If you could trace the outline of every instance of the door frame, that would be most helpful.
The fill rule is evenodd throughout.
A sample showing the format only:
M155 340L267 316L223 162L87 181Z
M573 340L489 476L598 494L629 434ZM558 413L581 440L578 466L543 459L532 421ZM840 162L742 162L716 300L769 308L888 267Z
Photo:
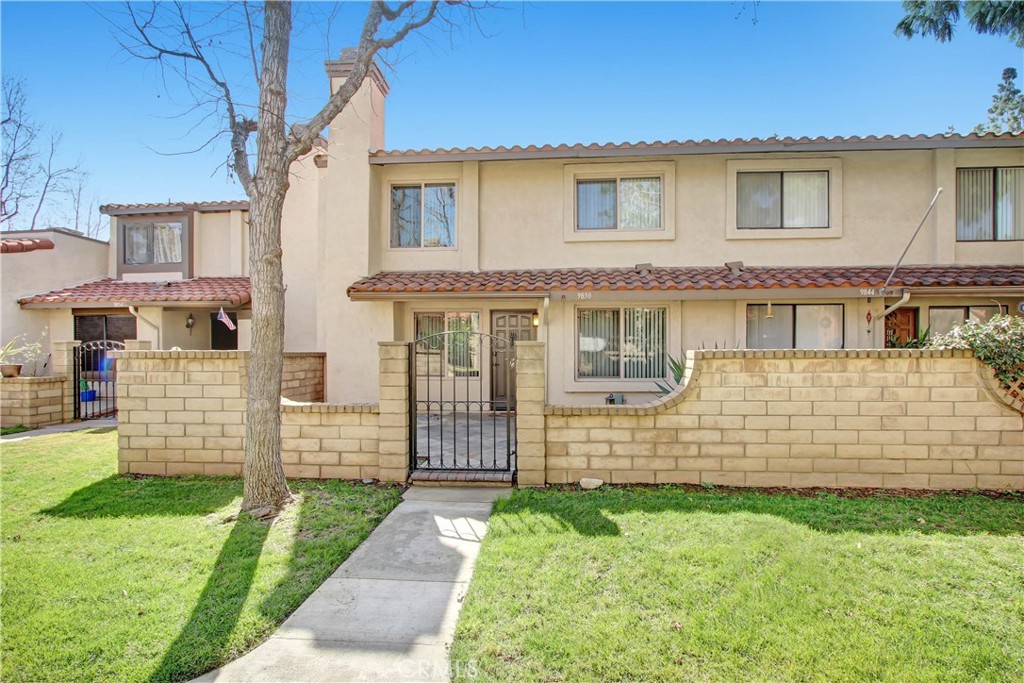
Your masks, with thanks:
M537 314L536 309L491 309L490 314L490 331L492 336L498 337L495 325L495 316L503 314L513 314L530 316L531 320L533 315ZM515 372L510 374L512 386L507 390L508 404L507 408L514 412L516 407L515 386ZM496 384L502 375L493 371L495 363L492 358L492 367L490 389L492 398L498 395ZM515 344L517 340L511 340L508 351L513 357L509 360L514 363ZM531 322L530 329L532 334L536 338L536 331ZM536 339L526 340L531 341Z

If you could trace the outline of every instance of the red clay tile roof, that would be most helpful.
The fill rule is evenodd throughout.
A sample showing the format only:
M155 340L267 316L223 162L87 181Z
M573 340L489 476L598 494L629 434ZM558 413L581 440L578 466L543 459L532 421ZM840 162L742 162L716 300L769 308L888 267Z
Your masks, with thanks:
M55 305L76 305L97 303L146 304L160 304L176 302L190 302L240 306L250 302L250 280L246 277L201 277L187 280L150 282L133 282L114 280L109 278L19 299L19 303L26 306Z
M513 146L390 150L371 152L370 162L378 164L448 160L479 157L491 159L549 158L580 158L584 157L727 153L813 150L818 151L836 151L862 149L931 149L939 147L956 147L1017 146L1024 143L1024 133L978 134L963 134L907 135L810 137L789 137L682 140L639 142Z
M107 215L116 215L140 213L178 213L195 210L203 212L239 210L248 210L249 204L247 200L223 200L219 201L182 202L150 203L107 204L100 206L100 212Z
M49 239L41 238L25 238L11 239L5 238L0 241L0 253L14 253L29 252L37 250L48 250L55 248L54 242Z
M747 267L735 274L726 267L654 267L643 273L634 268L616 268L484 271L478 272L441 271L423 272L384 272L358 281L348 288L348 296L368 294L503 293L566 291L656 291L861 287L878 287L884 284L892 266L835 267ZM889 287L941 287L976 286L1024 288L1024 265L996 266L902 266L897 271Z

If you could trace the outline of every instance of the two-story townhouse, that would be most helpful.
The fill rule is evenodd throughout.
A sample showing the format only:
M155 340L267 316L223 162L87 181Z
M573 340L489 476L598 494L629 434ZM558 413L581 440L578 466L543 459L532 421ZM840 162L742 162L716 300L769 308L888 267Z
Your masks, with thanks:
M999 311L1019 313L1024 295L1024 138L1020 135L956 135L737 140L469 149L385 150L384 113L388 85L376 70L347 110L331 124L319 184L318 350L327 351L329 401L371 401L376 399L376 341L411 340L440 331L467 330L547 341L548 401L564 404L595 404L614 394L631 403L651 399L668 372L666 358L695 348L885 348L926 331L939 334L966 319L983 319ZM464 359L448 373L468 375L486 393L502 381L485 359ZM886 289L882 289L940 186L942 193ZM335 88L351 66L345 53L326 67Z

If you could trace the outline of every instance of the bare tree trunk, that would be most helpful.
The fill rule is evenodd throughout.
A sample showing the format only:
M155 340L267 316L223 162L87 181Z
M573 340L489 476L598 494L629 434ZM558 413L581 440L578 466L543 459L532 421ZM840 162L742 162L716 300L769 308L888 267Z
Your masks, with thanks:
M265 6L259 103L260 121L257 133L257 162L255 172L247 189L250 199L250 273L253 297L252 306L252 341L248 375L247 419L245 452L243 509L250 510L267 506L278 508L290 499L290 492L284 475L280 452L280 401L283 366L284 312L285 308L281 244L281 225L283 205L288 186L289 164L285 126L286 88L291 21L291 6L289 2L267 2Z

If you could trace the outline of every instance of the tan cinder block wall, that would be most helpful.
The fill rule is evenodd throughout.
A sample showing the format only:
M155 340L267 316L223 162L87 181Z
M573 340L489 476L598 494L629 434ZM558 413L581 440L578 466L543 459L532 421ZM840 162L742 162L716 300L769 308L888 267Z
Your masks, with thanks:
M118 353L118 392L119 472L158 475L241 475L244 458L246 403L245 399L247 351L168 351L128 350ZM379 446L380 411L376 405L349 405L297 402L285 398L282 402L282 457L286 476L308 478L385 478L393 473L382 471ZM294 386L322 392L322 354L286 354L286 364L309 376L298 378Z
M324 398L324 365L326 353L310 352L308 353L288 353L285 357L281 392L282 396L293 401L308 402L322 402Z
M543 342L521 342L516 343L516 457L517 481L520 486L543 486L546 480L545 445L545 346Z
M66 423L74 420L75 393L78 389L74 382L74 358L75 350L81 345L80 341L75 340L71 341L54 341L51 346L52 350L52 369L55 376L62 376L64 380L62 421Z
M6 378L0 379L0 427L10 427L21 425L31 428L35 428L59 424L64 421L64 400L65 390L68 384L68 378L62 375L54 376Z
M688 372L682 387L663 400L636 406L550 407L546 409L546 476L548 483L568 483L589 475L613 483L705 483L736 486L1024 489L1024 417L997 396L991 371L966 351L874 350L846 351L708 351L687 353Z

